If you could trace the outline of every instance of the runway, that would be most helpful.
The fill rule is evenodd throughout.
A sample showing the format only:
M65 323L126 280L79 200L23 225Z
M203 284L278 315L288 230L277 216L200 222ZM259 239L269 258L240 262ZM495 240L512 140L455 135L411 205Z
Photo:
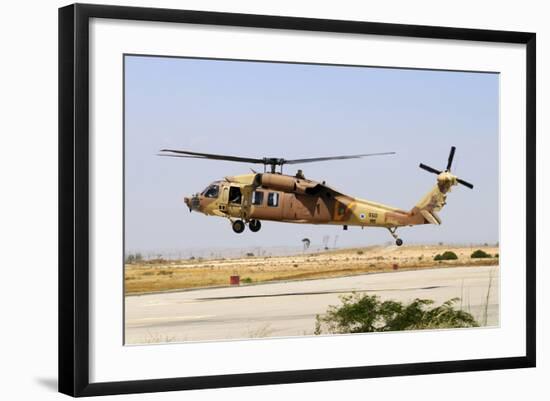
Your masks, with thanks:
M437 305L453 297L461 298L457 306L470 313L479 321L485 314L485 307L488 303L487 325L492 326L499 325L499 266L477 266L414 270L398 272L369 274L335 278L204 289L167 293L131 296L125 297L125 344L138 344L229 339L312 335L315 324L315 315L324 313L330 305L340 305L339 296L355 291L377 295L384 299L391 299L406 302L418 298L433 299Z

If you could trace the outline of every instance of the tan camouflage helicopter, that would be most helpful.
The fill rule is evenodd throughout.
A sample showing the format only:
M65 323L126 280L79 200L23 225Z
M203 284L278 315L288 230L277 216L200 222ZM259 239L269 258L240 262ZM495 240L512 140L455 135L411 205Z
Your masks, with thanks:
M194 152L183 150L162 149L160 156L221 160L264 165L264 172L230 176L210 184L201 192L183 200L191 211L197 211L205 214L227 218L231 222L234 233L242 233L247 225L252 232L259 232L262 220L292 223L341 225L345 231L350 226L387 228L399 247L404 243L395 232L400 227L427 224L442 224L437 212L445 205L446 197L452 186L461 184L473 190L473 185L450 173L456 147L451 147L446 170L440 171L423 164L418 167L437 175L437 183L411 210L407 211L379 203L354 197L343 193L321 182L306 179L301 169L294 175L283 175L283 166L323 161L353 159L363 157L396 154L392 152L310 158L288 160L281 158L251 158ZM269 173L266 166L270 166Z

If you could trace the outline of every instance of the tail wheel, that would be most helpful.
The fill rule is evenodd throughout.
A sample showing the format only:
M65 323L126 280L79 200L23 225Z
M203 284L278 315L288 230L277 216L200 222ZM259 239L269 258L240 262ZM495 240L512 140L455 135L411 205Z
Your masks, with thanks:
M245 225L243 221L241 220L237 220L232 223L232 225L233 231L236 233L242 233L244 230L245 229Z
M403 244L403 240L398 237L396 233L397 227L387 227L387 228L394 239L397 246L401 246Z
M249 229L253 232L258 232L261 228L261 222L258 220L252 219L254 220L250 220L249 225Z

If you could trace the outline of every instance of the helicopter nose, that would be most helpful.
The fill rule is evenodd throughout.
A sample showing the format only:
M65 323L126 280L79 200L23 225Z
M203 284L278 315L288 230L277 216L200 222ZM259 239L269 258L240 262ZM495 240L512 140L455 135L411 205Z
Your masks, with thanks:
M201 198L199 194L195 194L190 197L185 197L184 200L185 203L188 207L190 212L196 210L196 211L200 211L201 202Z
M186 197L184 197L184 203L188 206L190 213L192 210L191 205L190 198Z

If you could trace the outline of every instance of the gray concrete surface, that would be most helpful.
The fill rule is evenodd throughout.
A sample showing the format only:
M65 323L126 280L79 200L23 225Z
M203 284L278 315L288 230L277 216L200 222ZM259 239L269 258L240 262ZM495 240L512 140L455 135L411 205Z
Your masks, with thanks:
M487 322L489 326L499 325L499 270L497 266L484 267L467 267L432 269L360 275L327 279L287 282L224 288L218 288L133 296L127 296L125 300L125 339L127 344L137 344L247 338L313 335L316 314L323 314L329 305L340 304L339 296L355 291L378 295L383 299L392 299L406 302L416 298L433 299L437 305L453 297L461 297L462 309L470 312L478 320L483 319L487 296L489 287L488 317Z

